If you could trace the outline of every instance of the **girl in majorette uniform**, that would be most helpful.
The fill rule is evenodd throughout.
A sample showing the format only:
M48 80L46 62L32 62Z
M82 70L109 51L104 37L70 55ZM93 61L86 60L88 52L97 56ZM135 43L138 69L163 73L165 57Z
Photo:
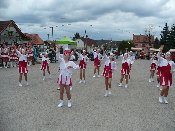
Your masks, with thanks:
M31 47L29 47L28 52L28 66L31 66L32 64L33 58L34 60L33 52Z
M46 67L48 72L50 78L51 78L51 74L49 68L49 64L50 62L48 57L48 53L46 52L42 53L40 55L42 58L42 62L41 69L43 72L43 82L45 79L45 73Z
M15 47L11 47L10 57L11 67L16 67L18 59L17 53L16 52L14 48Z
M172 74L175 67L175 64L172 60L171 62L171 54L172 53L168 52L165 54L165 58L164 58L160 56L160 52L163 50L163 46L161 46L160 49L160 51L157 56L158 58L162 63L162 69L161 73L162 71L161 82L162 90L160 94L159 101L161 103L169 104L168 103L167 98L169 90L169 89L172 85Z
M157 60L155 55L153 55L151 59L150 71L150 75L149 82L154 82L154 78L153 80L154 76L156 70Z
M27 53L25 49L21 49L21 52L19 51L15 48L15 50L19 58L19 68L18 66L19 70L19 75L20 73L19 78L19 86L22 87L21 80L22 82L22 76L24 73L26 84L27 85L28 85L27 78L28 69L27 68L27 57L28 57Z
M96 77L96 69L98 73L98 77L100 77L99 73L100 73L101 59L102 55L100 53L100 49L97 49L97 51L95 50L93 51L94 59L94 76L92 77Z
M84 49L82 52L82 54L81 54L77 52L75 53L78 55L80 62L79 61L80 75L80 79L79 83L82 83L82 81L85 85L85 78L86 68L86 64L89 59L86 54L86 52Z
M104 54L104 61L105 63L103 75L105 78L106 92L104 96L106 97L110 95L111 95L111 85L113 73L113 70L116 70L116 63L113 58L114 54L112 53L108 53L108 54L107 56L105 52Z
M4 44L2 51L1 58L2 56L3 64L4 68L7 68L9 60L9 51L8 47Z
M128 86L128 80L130 72L130 65L131 61L132 60L128 59L128 53L125 53L124 56L120 56L122 57L122 63L121 76L119 87L123 86L122 85L122 83L125 76L126 83L125 86L126 89Z
M72 106L71 101L70 86L71 82L72 84L72 78L71 80L72 74L73 69L77 69L80 67L74 63L75 62L69 60L71 56L70 53L71 55L71 50L67 49L64 50L64 55L60 55L59 52L59 47L57 47L58 51L57 52L57 57L59 58L60 64L60 72L59 76L58 81L60 88L60 104L59 102L58 107L62 107L63 105L63 98L64 90L65 88L68 100L68 107L71 107Z

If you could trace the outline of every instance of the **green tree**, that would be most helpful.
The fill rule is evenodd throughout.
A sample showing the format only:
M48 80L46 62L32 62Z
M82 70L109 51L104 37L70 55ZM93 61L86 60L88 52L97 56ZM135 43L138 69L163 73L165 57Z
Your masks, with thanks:
M80 39L81 37L79 33L77 31L74 35L73 40Z
M163 31L161 31L161 32L160 36L161 34L160 43L161 45L165 45L164 50L164 51L168 51L170 49L169 40L169 28L166 22L165 24L165 28L164 26Z
M119 46L118 49L120 51L124 53L126 51L126 47L129 52L131 49L131 47L135 47L134 43L131 41L122 41Z
M160 46L160 42L158 38L156 37L154 42L154 46L153 44L154 48L158 49Z
M170 31L168 39L170 49L175 49L175 25L173 24Z

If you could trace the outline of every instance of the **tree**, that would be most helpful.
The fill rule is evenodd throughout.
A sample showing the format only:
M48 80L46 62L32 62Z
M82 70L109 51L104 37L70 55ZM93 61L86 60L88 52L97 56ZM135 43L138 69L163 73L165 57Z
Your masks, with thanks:
M157 49L160 47L160 42L158 38L156 36L153 47Z
M135 47L134 43L131 41L122 41L119 46L118 49L120 51L124 53L126 51L126 47L128 51L131 50L131 47Z
M73 40L80 39L81 37L79 33L77 31L74 35Z
M164 26L163 31L161 31L161 32L160 36L161 34L160 43L161 45L165 45L164 50L167 51L170 49L169 40L169 28L166 22L165 24L165 28Z
M170 31L169 35L168 40L170 47L170 49L175 49L175 25L173 24Z

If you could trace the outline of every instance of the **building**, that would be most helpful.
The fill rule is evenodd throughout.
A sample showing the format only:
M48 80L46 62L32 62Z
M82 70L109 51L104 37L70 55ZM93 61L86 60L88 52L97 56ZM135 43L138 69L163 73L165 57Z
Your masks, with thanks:
M31 39L30 43L33 45L44 45L44 41L42 40L38 34L31 34L25 33L25 35Z
M87 49L88 52L90 52L94 46L97 46L97 42L96 44L95 40L88 38L80 38L82 39L78 39L76 40L77 44L77 49L82 49L80 50L85 49Z
M154 40L154 36L150 35L151 36L145 35L140 35L142 34L138 35L134 35L133 33L133 41L135 45L136 48L142 48L142 49L146 54L150 51L148 50L153 47Z
M21 44L28 43L30 40L30 38L28 37L23 33L21 31L18 27L13 20L8 20L10 21L0 21L0 41L1 45L3 43L9 44L7 45L17 44Z

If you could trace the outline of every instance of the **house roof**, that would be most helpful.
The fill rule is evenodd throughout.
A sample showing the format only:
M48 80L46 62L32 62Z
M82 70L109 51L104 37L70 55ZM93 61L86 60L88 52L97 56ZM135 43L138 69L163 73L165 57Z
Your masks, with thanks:
M95 40L88 38L82 38L81 40L86 44L89 46L96 45L98 44L96 43Z
M31 43L35 45L43 45L44 43L44 42L40 37L38 34L31 34L25 33L26 36L30 38L31 38Z
M24 39L30 40L30 38L26 36L25 37L25 33L24 35L18 27L13 20L8 20L10 21L0 21L0 34L5 30L6 30L7 27L12 24L13 26L16 30L22 37Z

